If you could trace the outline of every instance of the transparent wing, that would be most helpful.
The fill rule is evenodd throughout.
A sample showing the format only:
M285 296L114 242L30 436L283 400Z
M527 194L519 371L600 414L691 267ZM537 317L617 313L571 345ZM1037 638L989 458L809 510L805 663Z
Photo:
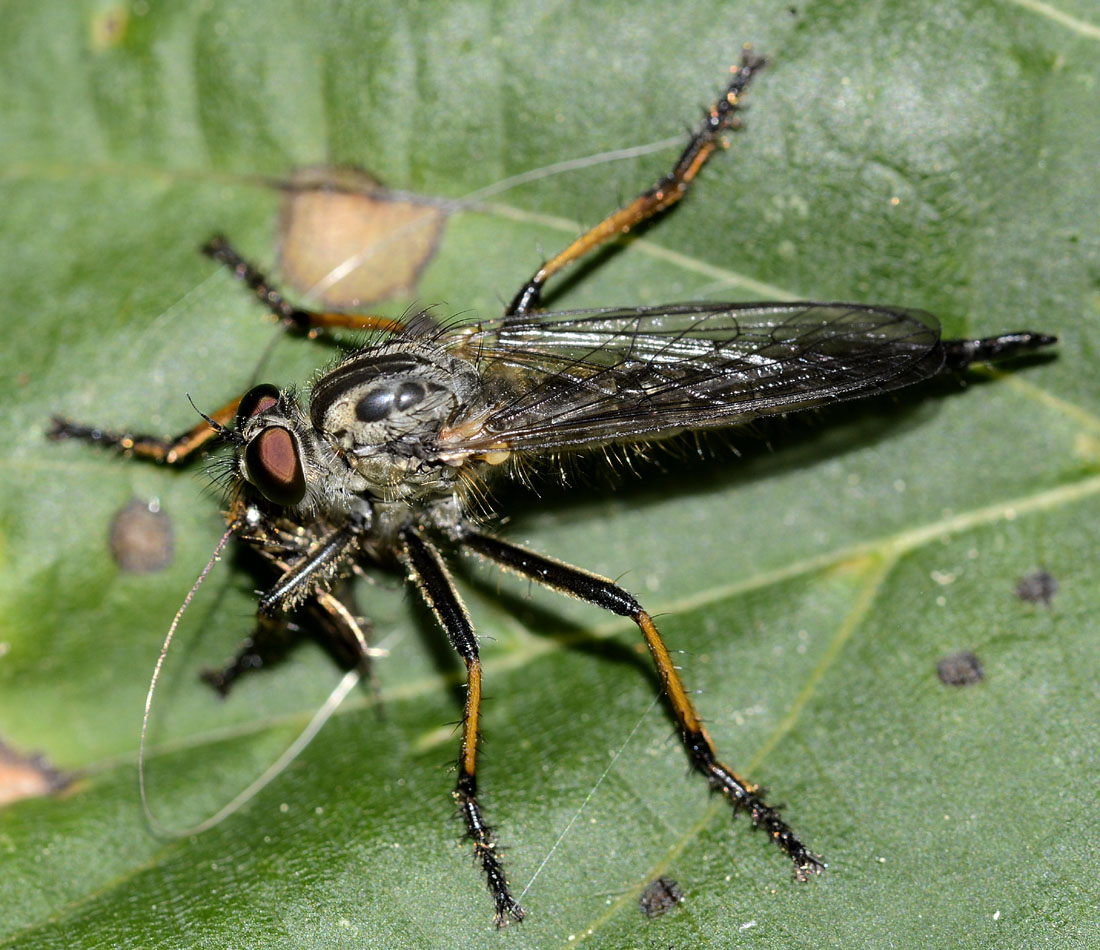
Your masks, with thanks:
M761 416L792 411L897 388L935 374L944 358L936 319L919 311L836 303L775 303L753 304L703 303L652 308L539 314L521 323L486 323L464 333L454 350L479 364L490 405L475 417L458 423L444 437L450 450L480 451L504 450L535 451L588 446L617 440L659 437L683 430L736 425Z

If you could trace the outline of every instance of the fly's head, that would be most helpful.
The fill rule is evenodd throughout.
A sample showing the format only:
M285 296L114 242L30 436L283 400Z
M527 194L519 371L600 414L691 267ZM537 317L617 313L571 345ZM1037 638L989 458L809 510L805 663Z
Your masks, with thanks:
M352 501L364 487L352 472L343 471L312 427L294 394L269 384L260 384L242 396L237 412L236 431L233 440L237 447L236 471L241 481L271 506L320 514L329 513L335 508L352 509Z

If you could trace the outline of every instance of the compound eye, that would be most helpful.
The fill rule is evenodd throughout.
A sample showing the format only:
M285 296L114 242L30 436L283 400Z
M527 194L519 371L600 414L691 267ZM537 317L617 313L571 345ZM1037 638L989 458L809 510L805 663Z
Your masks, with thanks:
M248 391L240 400L237 411L237 425L238 431L247 420L277 405L279 397L279 390L272 384L260 384Z
M249 481L270 501L280 506L292 506L301 501L305 493L305 479L297 442L289 430L281 426L268 426L250 441L244 450L244 461Z
M388 415L395 403L395 394L393 390L384 386L380 386L370 391L357 402L355 412L357 419L361 422L367 423L380 421Z

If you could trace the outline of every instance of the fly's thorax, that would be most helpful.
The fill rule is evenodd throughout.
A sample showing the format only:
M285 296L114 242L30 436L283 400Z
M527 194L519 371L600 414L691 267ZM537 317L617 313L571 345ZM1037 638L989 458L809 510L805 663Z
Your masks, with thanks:
M451 494L458 472L441 457L438 438L443 427L461 416L478 410L484 400L481 380L473 365L434 346L399 340L357 352L317 380L311 393L309 420L319 439L361 479L374 497L389 501Z

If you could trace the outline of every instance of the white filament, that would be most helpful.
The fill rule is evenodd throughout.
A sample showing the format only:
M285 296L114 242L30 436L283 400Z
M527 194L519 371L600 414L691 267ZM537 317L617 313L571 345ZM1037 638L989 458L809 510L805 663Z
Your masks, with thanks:
M172 828L161 822L153 813L149 803L146 779L147 737L153 698L171 642L187 608L233 534L232 527L224 534L175 615L164 641L154 668L145 702L140 738L138 772L140 797L146 820L156 833L170 837L182 837L201 833L217 825L238 810L287 768L318 733L361 679L361 673L358 667L347 672L296 738L263 773L210 817L194 825L182 828ZM373 647L368 655L378 655L387 652Z

